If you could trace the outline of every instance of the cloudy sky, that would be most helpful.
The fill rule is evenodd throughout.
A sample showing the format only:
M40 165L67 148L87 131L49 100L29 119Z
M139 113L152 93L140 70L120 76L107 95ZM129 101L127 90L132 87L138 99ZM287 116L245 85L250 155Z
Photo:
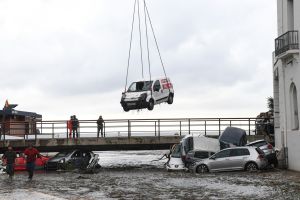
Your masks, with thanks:
M133 111L125 113L120 105L121 94L124 89L132 15L134 0L18 0L0 0L0 105L8 99L10 103L18 103L18 110L34 111L42 114L44 119L66 119L74 113L81 119L95 119L101 114L106 118L143 118L172 117L255 117L259 112L267 110L266 98L272 95L272 55L276 34L276 1L270 0L153 0L148 0L147 3L167 72L175 87L174 105L163 104L156 106L153 111ZM132 57L129 74L129 82L142 78L139 57L137 26L135 26ZM162 76L163 74L152 38L150 40L150 52L153 76Z

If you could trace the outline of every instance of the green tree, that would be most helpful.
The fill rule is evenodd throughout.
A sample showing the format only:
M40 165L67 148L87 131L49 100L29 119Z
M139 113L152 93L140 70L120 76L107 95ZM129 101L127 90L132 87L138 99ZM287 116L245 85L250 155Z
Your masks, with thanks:
M274 101L273 97L269 96L271 97L267 97L267 104L269 111L269 112L273 112L274 110Z

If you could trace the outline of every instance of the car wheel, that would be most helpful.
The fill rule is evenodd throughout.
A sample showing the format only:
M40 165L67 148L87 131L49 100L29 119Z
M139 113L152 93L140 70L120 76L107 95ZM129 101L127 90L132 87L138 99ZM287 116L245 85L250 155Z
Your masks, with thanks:
M274 158L273 164L276 169L278 166L278 162L277 157L275 160Z
M149 102L148 106L148 110L153 110L154 106L154 101L151 99Z
M199 165L196 169L196 172L199 173L204 173L208 172L208 167L206 165L202 164L203 165Z
M174 95L172 94L170 94L168 98L168 99L167 103L170 104L174 103L173 102Z
M251 162L247 164L245 168L246 168L246 171L252 172L253 171L257 171L258 169L258 167L255 163Z

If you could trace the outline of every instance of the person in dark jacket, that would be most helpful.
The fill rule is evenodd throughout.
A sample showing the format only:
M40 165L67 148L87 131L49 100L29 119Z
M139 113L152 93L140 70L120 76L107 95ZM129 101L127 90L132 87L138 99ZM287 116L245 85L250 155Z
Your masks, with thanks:
M71 122L72 120L72 126L73 138L78 138L78 132L79 122L77 118L76 119L76 115L73 115ZM75 134L76 132L76 136Z
M99 133L101 130L101 137L103 137L103 125L104 121L101 115L100 115L97 121L97 137L99 137Z
M12 179L14 175L14 168L15 160L17 156L16 157L16 152L14 151L13 150L12 146L9 145L8 147L8 151L5 152L2 158L2 159L6 159L6 171L9 176L10 179Z
M31 180L32 180L33 174L35 168L35 164L36 158L41 156L39 152L36 148L35 149L31 143L27 149L25 149L24 154L26 157L26 168L28 172L29 176L28 179Z

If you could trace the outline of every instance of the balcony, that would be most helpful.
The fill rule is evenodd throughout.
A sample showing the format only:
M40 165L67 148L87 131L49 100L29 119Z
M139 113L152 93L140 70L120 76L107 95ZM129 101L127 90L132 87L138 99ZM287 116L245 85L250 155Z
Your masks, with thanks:
M275 39L275 55L276 57L284 53L286 54L290 53L287 51L293 50L297 50L295 51L298 52L299 52L299 46L298 31L289 31L287 32ZM295 53L295 52L291 52L291 53Z

